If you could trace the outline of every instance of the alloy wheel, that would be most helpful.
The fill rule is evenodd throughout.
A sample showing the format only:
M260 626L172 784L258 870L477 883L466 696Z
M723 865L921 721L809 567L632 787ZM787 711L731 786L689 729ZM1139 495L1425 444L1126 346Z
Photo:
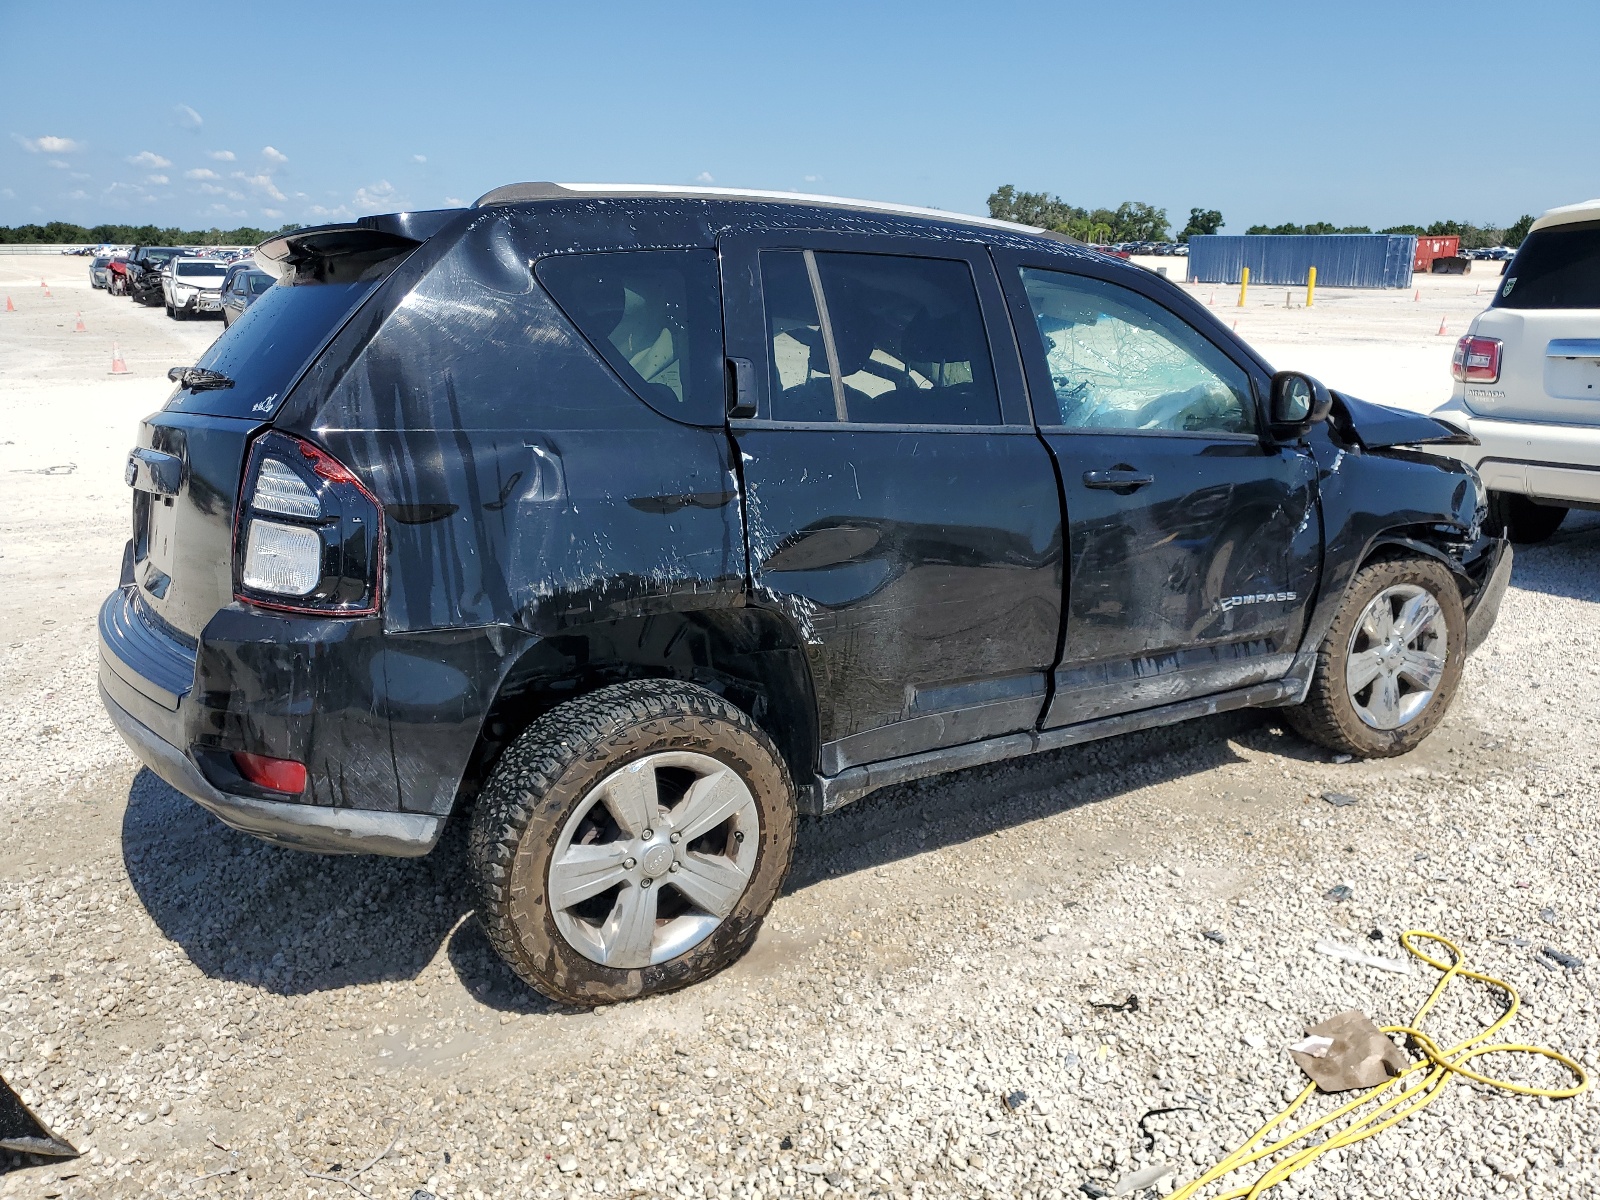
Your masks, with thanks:
M709 937L739 902L755 868L759 847L759 812L752 790L736 772L710 756L684 750L651 754L610 773L588 792L563 825L550 860L547 887L550 911L560 935L577 951L596 963L617 969L640 968L676 958Z
M1360 721L1376 730L1400 729L1420 715L1431 701L1445 672L1448 636L1443 611L1437 599L1424 588L1414 584L1396 584L1383 590L1366 606L1352 633L1346 660L1346 688Z

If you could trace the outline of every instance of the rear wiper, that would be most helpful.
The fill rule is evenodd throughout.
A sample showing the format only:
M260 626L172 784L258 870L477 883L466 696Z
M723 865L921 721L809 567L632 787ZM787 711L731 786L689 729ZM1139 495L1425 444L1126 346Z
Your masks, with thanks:
M236 382L221 372L194 366L187 367L171 367L168 372L168 379L193 391L198 391L231 388Z

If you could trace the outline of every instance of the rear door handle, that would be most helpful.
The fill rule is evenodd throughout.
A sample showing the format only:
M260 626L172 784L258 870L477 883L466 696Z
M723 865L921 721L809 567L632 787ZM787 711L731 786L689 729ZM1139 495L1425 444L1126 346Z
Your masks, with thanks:
M1086 471L1083 477L1084 485L1089 488L1109 490L1125 490L1129 492L1154 483L1154 475L1125 466L1119 466L1111 469Z

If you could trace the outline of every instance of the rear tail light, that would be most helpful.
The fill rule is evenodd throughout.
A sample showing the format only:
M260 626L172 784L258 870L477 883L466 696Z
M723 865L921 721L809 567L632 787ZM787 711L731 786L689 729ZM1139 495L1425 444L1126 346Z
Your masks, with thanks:
M306 788L307 768L300 762L243 752L234 752L232 758L235 766L244 779L261 788L299 796Z
M1465 335L1458 340L1452 360L1452 374L1455 379L1468 382L1494 383L1499 377L1502 344L1499 339Z
M253 443L240 498L234 538L234 587L237 600L280 610L331 615L367 615L379 610L382 566L381 510L371 492L331 454L299 438L271 430Z

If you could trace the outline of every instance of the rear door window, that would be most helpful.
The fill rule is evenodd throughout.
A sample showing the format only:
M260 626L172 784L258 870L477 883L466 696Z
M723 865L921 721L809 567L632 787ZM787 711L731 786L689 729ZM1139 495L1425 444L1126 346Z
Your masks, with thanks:
M1534 231L1526 238L1507 271L1491 306L1514 309L1600 309L1600 220L1550 227Z
M720 288L714 250L641 250L560 255L540 260L536 276L592 346L639 397L663 415L692 424L722 425L726 411Z
M761 253L763 304L766 313L772 419L783 421L844 421L861 424L977 426L1001 424L1001 411L994 370L971 268L962 260L850 252L784 250Z

